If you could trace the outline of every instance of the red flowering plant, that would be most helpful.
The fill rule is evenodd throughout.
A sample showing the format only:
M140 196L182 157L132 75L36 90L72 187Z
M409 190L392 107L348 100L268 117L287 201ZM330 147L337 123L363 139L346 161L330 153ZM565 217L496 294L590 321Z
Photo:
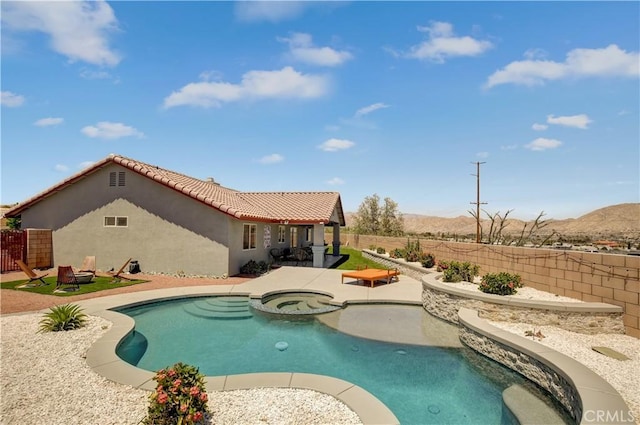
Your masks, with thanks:
M147 417L141 422L145 425L192 425L203 423L205 415L209 413L207 404L208 398L205 388L203 375L199 373L198 368L178 362L171 367L158 371L154 379L159 385L150 397L150 403Z
M521 288L523 285L520 275L503 272L494 274L490 273L483 276L478 288L482 291L486 293L501 295L511 295L517 293L517 288Z

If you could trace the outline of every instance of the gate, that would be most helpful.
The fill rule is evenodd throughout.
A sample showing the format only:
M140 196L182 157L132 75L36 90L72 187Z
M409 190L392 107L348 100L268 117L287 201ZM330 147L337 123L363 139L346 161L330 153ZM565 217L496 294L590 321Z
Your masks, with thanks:
M26 254L26 245L27 235L25 230L2 230L0 239L1 257L1 272L20 270L20 268L15 264L15 260L25 260Z

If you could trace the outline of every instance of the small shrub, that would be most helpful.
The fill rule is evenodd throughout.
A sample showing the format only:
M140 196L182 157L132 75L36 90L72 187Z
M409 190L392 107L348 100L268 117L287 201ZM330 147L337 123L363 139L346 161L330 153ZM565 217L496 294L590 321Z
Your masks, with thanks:
M40 322L40 332L61 331L66 331L80 328L85 325L87 316L79 306L71 304L66 304L64 305L51 307L49 312L45 314L43 319Z
M443 272L443 280L446 282L458 282L462 281L473 282L478 275L480 267L469 262L463 262L451 261L449 262L440 262L438 265L438 270Z
M403 258L404 256L404 251L398 248L396 248L389 252L391 258Z
M482 277L482 281L479 285L480 290L486 293L501 295L511 295L517 293L517 288L521 288L523 285L520 275L503 272L494 274L488 273Z
M421 258L421 254L420 252L412 251L406 251L404 257L407 262L419 262Z
M445 269L443 269L443 281L455 283L460 282L463 280L461 275L460 274L458 269L454 267L449 267Z
M430 268L434 267L435 263L435 258L433 254L429 253L425 254L421 260L422 266L425 268Z
M269 269L268 262L264 261L257 262L253 260L249 260L247 263L240 268L240 273L248 275L257 275L266 273Z
M141 422L145 425L172 425L176 424L191 425L203 422L208 411L207 401L208 397L205 388L203 375L199 373L198 368L178 362L170 368L158 371L153 379L159 384L150 397L147 417Z
M377 247L376 250L377 253L380 254L385 254L386 252L386 250L382 247Z
M447 269L449 268L449 262L445 261L439 261L437 264L437 268L435 269L439 272L442 272Z
M369 244L369 250L374 251L376 251L376 245L371 244L370 246Z

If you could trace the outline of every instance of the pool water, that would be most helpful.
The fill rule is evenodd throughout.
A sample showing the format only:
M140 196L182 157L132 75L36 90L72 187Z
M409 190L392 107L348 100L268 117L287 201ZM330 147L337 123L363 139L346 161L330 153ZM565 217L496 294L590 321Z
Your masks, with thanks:
M531 386L518 375L464 347L391 343L347 335L323 324L314 318L300 320L255 314L238 314L244 309L241 297L211 297L206 299L182 299L117 310L134 318L136 331L118 346L118 355L126 361L145 370L155 371L180 361L198 367L203 375L214 376L261 372L292 372L322 374L345 380L364 388L388 406L403 424L498 424L503 422L501 392L513 383ZM226 298L232 306L232 315L225 319L219 306ZM216 312L211 316L195 314L194 310ZM420 306L402 306L407 309L418 309L428 316ZM353 306L346 309L364 308L373 309L377 306ZM457 333L457 328L451 325L451 332Z

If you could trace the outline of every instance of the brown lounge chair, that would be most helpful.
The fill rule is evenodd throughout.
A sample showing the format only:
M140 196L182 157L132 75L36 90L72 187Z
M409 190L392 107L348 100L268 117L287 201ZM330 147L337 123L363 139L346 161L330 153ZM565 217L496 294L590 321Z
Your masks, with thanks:
M342 273L342 284L344 284L345 277L352 278L366 282L370 282L370 285L373 289L375 281L386 281L387 284L391 282L394 279L398 279L400 272L396 269L392 270L376 269L372 269L364 268L366 269L349 272Z
M55 290L62 289L62 285L70 285L75 289L79 289L79 285L78 283L72 267L70 266L59 266L58 269L57 279L56 286Z
M134 280L129 278L122 276L122 274L127 265L131 262L131 258L129 258L122 266L117 272L108 272L108 273L113 279L112 278L112 283L116 283L120 281L121 279L130 280Z
M21 260L15 260L15 262L20 268L28 277L30 281L25 285L32 286L44 286L48 284L42 279L49 274L47 273L39 275L36 273ZM35 285L31 282L37 281L38 279L41 283Z

